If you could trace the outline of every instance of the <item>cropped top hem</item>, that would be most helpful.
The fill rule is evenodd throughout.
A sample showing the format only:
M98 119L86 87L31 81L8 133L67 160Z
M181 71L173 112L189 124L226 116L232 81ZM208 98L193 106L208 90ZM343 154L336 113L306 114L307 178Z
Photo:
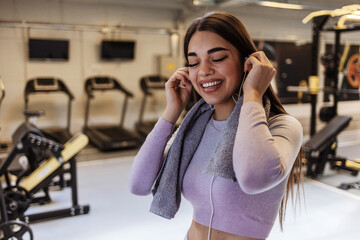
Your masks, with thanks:
M240 236L253 238L264 239L268 238L270 234L273 224L269 224L268 226L264 227L263 223L262 225L248 219L247 220L246 224L241 227L242 231L235 231L232 229L227 229L222 227L220 228L213 224L211 227L213 229L227 233L228 233ZM208 227L209 224L207 222L203 222L199 219L197 219L193 218L194 221L198 223L207 227Z

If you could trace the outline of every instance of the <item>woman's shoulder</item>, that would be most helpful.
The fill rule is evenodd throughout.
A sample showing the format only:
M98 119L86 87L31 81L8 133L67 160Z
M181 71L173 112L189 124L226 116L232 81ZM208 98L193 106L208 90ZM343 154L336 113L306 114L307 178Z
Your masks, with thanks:
M275 136L283 138L289 140L297 149L301 147L303 140L303 128L301 124L298 119L295 118L295 117L288 114L278 114L269 119L269 129L272 135Z
M286 113L282 114L277 114L269 118L269 122L268 120L269 126L270 128L275 127L286 127L286 129L293 129L295 132L295 130L300 131L301 129L301 133L303 129L299 120L293 116L288 114L284 114Z

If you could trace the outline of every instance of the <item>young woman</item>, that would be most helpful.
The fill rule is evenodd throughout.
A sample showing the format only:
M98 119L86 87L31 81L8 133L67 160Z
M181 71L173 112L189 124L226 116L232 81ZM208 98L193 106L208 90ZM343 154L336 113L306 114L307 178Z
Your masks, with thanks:
M193 221L185 239L194 240L214 239L219 240L241 240L266 239L272 228L278 212L282 223L287 198L293 188L294 180L296 176L300 179L301 165L300 151L302 143L302 127L295 118L287 114L270 87L270 82L276 72L263 52L258 52L243 24L233 15L223 12L214 12L195 20L189 28L185 36L184 51L188 66L178 69L166 83L167 107L135 158L130 179L130 191L138 195L146 195L152 192L154 196L150 211L166 218L172 218L178 210L182 194L193 206ZM174 126L189 99L192 88L202 97L187 114L179 128L170 140Z

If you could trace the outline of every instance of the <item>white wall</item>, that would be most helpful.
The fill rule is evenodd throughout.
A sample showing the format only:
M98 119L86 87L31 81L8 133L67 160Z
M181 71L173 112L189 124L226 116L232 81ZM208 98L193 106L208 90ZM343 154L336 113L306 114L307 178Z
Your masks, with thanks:
M84 117L86 96L84 92L84 82L87 77L96 74L103 74L117 77L124 86L134 93L135 97L130 100L124 126L132 129L138 116L142 94L139 87L139 80L141 76L156 73L157 69L156 55L170 55L170 36L166 34L131 32L103 34L99 32L44 29L33 29L0 27L0 74L6 88L6 97L1 107L1 126L0 139L8 140L16 128L23 120L24 99L23 94L26 80L36 76L55 76L63 79L75 96L72 109L71 132L81 131L84 121ZM121 25L140 27L174 28L174 11L130 8L119 5L112 5L69 3L60 4L56 1L1 1L0 3L0 20L15 21L24 20L34 22L46 22L68 24ZM35 62L27 60L27 37L61 38L70 40L70 59L66 62ZM67 98L61 94L38 94L30 97L30 109L44 109L47 115L38 120L39 126L64 126L66 122L66 116ZM92 103L90 123L119 123L123 97L115 92L107 94L96 94L97 98ZM104 62L99 59L99 44L102 39L135 40L136 44L135 60L124 62Z

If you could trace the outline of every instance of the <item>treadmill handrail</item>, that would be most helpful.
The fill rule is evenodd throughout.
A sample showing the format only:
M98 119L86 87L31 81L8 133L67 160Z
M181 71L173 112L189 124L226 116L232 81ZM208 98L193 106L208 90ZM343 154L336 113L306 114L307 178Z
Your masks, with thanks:
M149 89L153 89L154 90L159 89L163 89L165 88L165 84L167 80L167 78L163 76L159 75L147 75L149 76L145 76L140 79L140 86L145 95L152 95L151 91L149 91ZM155 78L158 81L154 81Z
M64 82L64 81L58 78L52 77L35 77L37 78L33 78L27 81L24 92L25 99L25 103L27 104L29 100L29 95L32 94L39 93L58 92L62 92L66 94L72 102L73 99L74 101L74 96ZM46 78L51 78L57 81L57 83L59 87L58 89L36 89L35 86L35 80L39 79L43 79Z
M25 110L28 110L29 100L29 95L32 94L43 93L56 92L60 92L65 93L68 97L67 117L67 121L66 130L70 133L71 118L72 104L73 99L74 101L74 96L64 82L64 81L59 78L54 77L50 77L42 76L44 77L39 77L33 78L27 81L24 92L25 106ZM35 80L38 79L52 79L57 82L58 89L54 89L56 88L50 89L52 88L46 89L36 89L35 84Z
M118 80L113 77L105 76L92 76L87 79L85 85L85 91L89 98L94 98L94 96L93 92L96 91L119 90L127 95L127 97L133 97L134 95L129 91L122 86ZM96 78L106 78L112 81L113 83L112 88L98 88L100 87L95 88L94 89L92 80Z
M5 87L2 80L1 75L0 78L0 90L1 94L0 101L0 107L3 100L5 97L5 92L6 94L5 89Z
M125 99L123 104L121 117L120 126L122 126L124 121L125 114L127 106L128 98L134 96L131 92L126 89L120 84L118 80L113 77L106 76L102 76L98 75L99 76L93 76L88 78L85 82L85 91L88 97L86 103L85 109L84 128L88 127L88 122L90 111L90 99L95 97L94 96L93 92L96 91L121 90L120 91L125 94ZM109 80L110 84L103 84L104 87L100 87L103 85L99 84L95 89L93 85L94 83L93 79L94 80L96 78L104 78L108 80Z
M164 90L165 88L165 84L167 80L167 78L163 76L159 75L146 75L148 76L143 76L140 80L140 86L144 94L143 96L139 114L139 118L138 122L139 124L143 123L143 117L146 105L146 100L147 96L151 96L154 94L150 91L150 89L157 90L161 89Z

